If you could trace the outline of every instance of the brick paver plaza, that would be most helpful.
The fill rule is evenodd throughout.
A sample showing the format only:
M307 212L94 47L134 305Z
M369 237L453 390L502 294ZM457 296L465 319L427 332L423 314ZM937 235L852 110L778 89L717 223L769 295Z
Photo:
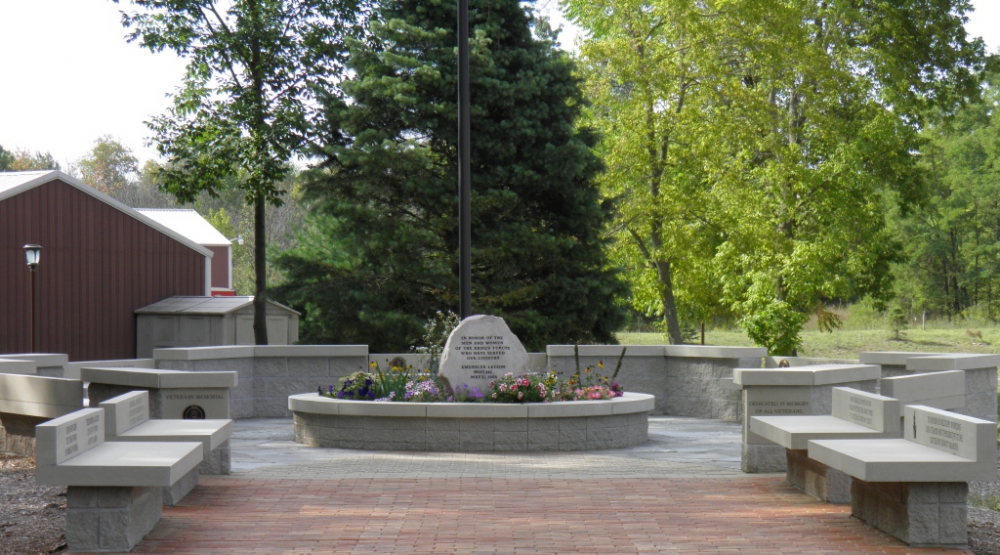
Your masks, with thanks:
M819 503L785 484L783 475L743 475L739 470L739 424L683 418L655 417L650 420L650 443L630 449L600 452L533 454L467 454L364 452L303 447L292 442L291 420L240 420L233 438L233 476L202 477L197 488L176 508L164 508L163 519L132 553L209 554L309 554L320 553L473 554L648 553L681 554L698 553L767 554L972 553L964 550L912 548L851 518L849 507Z

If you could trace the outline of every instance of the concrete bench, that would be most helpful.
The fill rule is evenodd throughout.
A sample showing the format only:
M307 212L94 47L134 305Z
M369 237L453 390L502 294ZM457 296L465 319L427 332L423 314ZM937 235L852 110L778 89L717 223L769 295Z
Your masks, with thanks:
M228 419L185 420L181 419L168 419L149 420L149 393L145 391L135 391L105 401L99 404L106 411L105 428L106 441L128 441L143 442L152 441L175 442L186 442L197 441L203 444L205 457L198 470L199 474L226 475L230 473L230 454L228 441L232 433L233 421ZM187 491L164 489L164 504L175 505L196 484L191 484Z
M911 545L965 546L967 542L967 501L969 481L994 481L997 477L997 454L996 423L921 405L904 406L904 438L871 440L861 439L813 440L808 443L809 458L850 475L852 515Z
M755 416L750 418L750 431L785 448L787 463L786 480L801 491L818 499L832 503L850 504L850 478L845 474L808 458L807 449L809 440L828 439L901 438L900 404L898 400L854 389L837 387L832 390L832 415L772 416Z
M6 354L0 355L0 372L23 373L48 377L65 378L74 378L65 374L65 367L68 362L68 355L55 353L23 353L21 354Z
M745 473L786 471L787 460L784 448L751 431L749 425L753 416L802 415L827 415L831 413L833 386L848 387L864 391L875 392L880 374L879 366L872 365L849 364L821 364L797 367L775 368L737 368L733 370L733 384L743 390L743 426L741 468Z
M113 397L137 390L149 391L149 409L152 418L180 419L230 419L229 402L231 389L237 386L237 373L233 371L201 371L197 372L143 368L111 367L85 367L80 369L81 381L90 382L89 391L90 405L94 406Z
M70 551L129 551L155 526L162 514L162 488L169 488L196 470L203 458L202 442L105 442L105 413L103 408L89 408L80 410L39 425L36 430L36 481L42 485L67 486L66 540Z
M38 424L83 408L84 389L81 381L33 375L0 373L0 453L21 456L35 456L35 428Z
M947 371L904 375L882 379L880 385L880 394L899 400L903 405L918 404L946 410L959 409L965 406L966 374L964 370L951 370Z

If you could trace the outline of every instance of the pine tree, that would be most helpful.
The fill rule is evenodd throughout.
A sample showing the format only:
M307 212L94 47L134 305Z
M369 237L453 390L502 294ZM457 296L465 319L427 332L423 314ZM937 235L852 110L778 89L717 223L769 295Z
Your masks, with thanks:
M371 40L351 43L350 65L355 78L341 84L349 99L326 97L324 161L306 192L311 214L299 247L278 260L289 281L279 290L285 301L306 311L303 340L315 342L362 342L381 352L401 351L419 339L424 322L438 311L457 309L457 92L456 5L453 1L400 0L384 2L370 20ZM594 179L603 166L592 150L597 137L575 125L584 103L571 59L556 47L548 26L533 20L517 0L472 0L470 14L471 37L473 258L473 312L502 316L530 350L561 342L611 342L624 314L616 302L625 292L616 272L607 268L602 235L610 207L601 201Z

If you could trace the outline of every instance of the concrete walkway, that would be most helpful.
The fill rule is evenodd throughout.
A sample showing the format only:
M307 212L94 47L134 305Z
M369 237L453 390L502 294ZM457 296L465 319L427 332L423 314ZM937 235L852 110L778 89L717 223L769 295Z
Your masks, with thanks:
M740 472L739 424L690 418L651 417L649 444L624 450L541 454L469 454L354 451L305 447L292 442L292 421L281 419L238 420L232 443L233 476L201 478L199 486L177 507L164 509L162 521L132 553L193 554L262 554L367 553L494 555L583 553L604 554L756 553L765 554L972 553L968 551L910 547L851 518L849 508L817 502L785 484L783 475L745 475Z

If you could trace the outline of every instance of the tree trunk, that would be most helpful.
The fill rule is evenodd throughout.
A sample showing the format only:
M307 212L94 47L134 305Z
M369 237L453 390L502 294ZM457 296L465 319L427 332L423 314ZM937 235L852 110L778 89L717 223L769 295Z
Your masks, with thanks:
M656 267L661 284L661 296L664 312L664 319L667 329L670 343L676 345L684 343L682 334L680 329L675 300L673 293L670 263L666 262L658 261Z
M254 326L255 344L260 345L268 345L266 308L267 304L266 293L267 285L266 256L265 213L266 200L259 198L255 204L255 236L254 241L255 251L254 256L255 276L254 315Z
M258 189L254 206L255 246L254 259L255 273L254 324L255 344L264 345L269 344L267 330L267 305L266 226L265 222L266 208L266 196ZM262 138L267 126L265 119L264 80L261 64L262 46L259 39L261 26L260 7L258 1L250 1L248 5L250 24L253 31L250 38L250 53L251 57L249 65L254 113L253 132L257 159L261 160L269 156ZM257 187L262 187L258 182Z

